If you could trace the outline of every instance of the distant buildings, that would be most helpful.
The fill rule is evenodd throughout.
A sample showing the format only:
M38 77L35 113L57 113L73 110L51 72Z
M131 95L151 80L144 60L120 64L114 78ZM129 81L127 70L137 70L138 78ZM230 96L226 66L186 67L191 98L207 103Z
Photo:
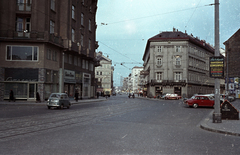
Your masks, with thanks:
M140 71L144 70L143 69L143 67L140 67L136 66L132 68L132 75L131 73L132 77L131 79L132 81L132 90L134 93L138 93L140 91L141 87L139 86L140 82Z
M99 62L100 60L100 66L96 67L95 70L95 77L98 81L97 92L101 92L105 89L112 89L113 87L113 75L114 67L112 65L112 60L102 54L102 52L98 52L96 55L96 58Z
M41 100L47 99L52 92L67 92L69 96L73 98L76 91L80 94L79 98L91 98L95 96L95 79L94 70L96 62L95 57L95 50L98 46L96 40L96 22L97 0L71 0L73 1L65 0L0 0L0 7L1 12L0 17L0 100L8 99L10 89L14 90L15 99L36 100L36 93L39 92Z
M175 93L184 96L190 97L194 94L199 93L209 94L210 93L214 93L214 79L209 77L209 57L214 55L214 49L208 44L204 41L187 34L179 31L175 29L171 32L163 32L154 36L148 40L145 51L143 56L144 66L144 71L141 72L145 79L145 94L150 97L156 96L160 95L164 93ZM224 85L221 86L221 94L224 89Z

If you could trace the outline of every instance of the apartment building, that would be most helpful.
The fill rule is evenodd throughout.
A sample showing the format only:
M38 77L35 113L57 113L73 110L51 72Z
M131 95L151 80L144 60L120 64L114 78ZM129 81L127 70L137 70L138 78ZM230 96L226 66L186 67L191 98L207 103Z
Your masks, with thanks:
M21 0L9 0L5 1L0 1L0 53L0 100L8 99L9 90L13 89L16 99L32 100L36 100L36 93L39 92L41 100L47 99L52 92L67 92L70 97L74 96L75 91L79 92L81 98L89 98L94 97L95 93L94 80L94 67L96 63L95 56L95 50L98 46L96 42L96 26L95 19L97 8L97 0Z
M144 90L146 91L147 95L151 97L160 95L164 93L174 93L178 94L182 96L190 97L194 94L201 93L207 94L214 93L214 79L209 77L209 57L214 55L214 48L208 44L203 40L201 40L197 37L193 37L193 35L189 35L186 33L181 32L173 28L173 31L167 32L162 32L149 39L148 39L147 43L143 57L144 65L144 71L142 71L142 74L145 78L145 86ZM221 79L221 92L223 92L224 84Z
M132 88L134 93L138 93L140 88L139 83L140 85L140 73L143 69L143 67L140 67L136 66L132 68L132 79L131 77L132 81Z
M105 89L112 89L113 87L113 75L114 67L112 65L112 61L107 55L107 57L103 55L103 54L101 51L96 54L96 59L99 60L100 64L100 66L96 67L95 70L95 78L99 80L97 81L100 82L100 86L99 84L97 90L99 93L99 91L101 92Z
M228 76L228 82L226 82L226 84L228 83L228 89L230 94L236 94L236 98L240 98L240 82L239 84L240 76L240 72L239 68L240 64L240 29L238 29L228 40L224 42L225 48L225 75L226 79Z

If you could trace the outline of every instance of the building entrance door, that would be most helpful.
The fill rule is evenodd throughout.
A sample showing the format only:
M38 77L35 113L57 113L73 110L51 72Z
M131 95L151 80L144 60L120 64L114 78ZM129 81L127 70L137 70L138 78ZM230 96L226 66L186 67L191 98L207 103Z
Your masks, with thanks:
M181 95L181 87L174 87L174 93L179 95L180 97Z
M29 101L33 101L34 100L35 102L36 96L37 84L30 84L29 82L28 87L28 99Z

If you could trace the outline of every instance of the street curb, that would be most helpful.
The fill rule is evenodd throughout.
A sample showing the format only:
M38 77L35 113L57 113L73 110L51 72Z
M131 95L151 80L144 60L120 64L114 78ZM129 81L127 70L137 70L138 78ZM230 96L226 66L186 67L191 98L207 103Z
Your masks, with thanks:
M236 133L227 131L224 131L219 129L215 129L208 126L206 122L210 120L208 119L212 117L211 116L214 111L213 111L209 113L209 115L200 122L200 128L207 131L218 133L230 135L236 136L240 136L240 133Z

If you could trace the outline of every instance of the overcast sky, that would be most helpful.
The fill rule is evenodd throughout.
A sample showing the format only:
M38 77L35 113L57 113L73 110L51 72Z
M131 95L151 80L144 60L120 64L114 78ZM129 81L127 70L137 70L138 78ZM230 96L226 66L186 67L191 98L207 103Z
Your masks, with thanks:
M96 51L102 51L105 56L109 56L113 63L114 69L114 86L120 86L120 76L127 77L131 73L131 69L135 66L142 66L142 59L147 41L150 38L162 31L172 31L173 27L183 32L187 31L188 34L192 34L209 43L214 45L214 5L208 5L214 3L214 0L134 0L98 0L98 6L96 18L97 26L96 39L99 43L99 47ZM222 44L233 35L240 27L240 0L219 0L220 4L220 47L224 48L226 47ZM125 65L120 65L121 62Z

